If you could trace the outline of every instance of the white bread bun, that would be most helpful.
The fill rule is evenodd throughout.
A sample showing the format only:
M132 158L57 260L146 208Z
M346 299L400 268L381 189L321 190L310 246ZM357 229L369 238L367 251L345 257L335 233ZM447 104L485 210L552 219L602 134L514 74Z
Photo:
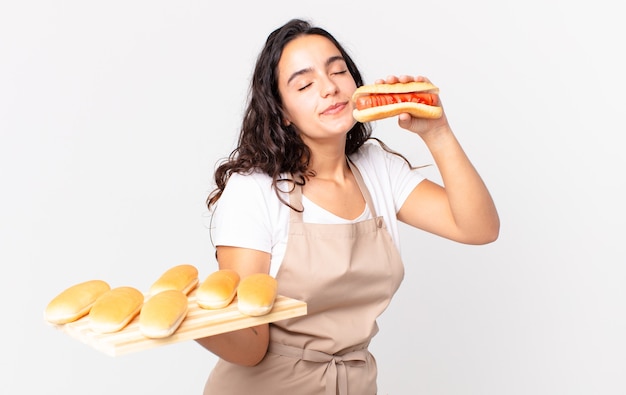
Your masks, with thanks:
M93 305L89 313L89 324L92 331L99 333L110 333L119 331L125 327L139 313L144 301L144 296L140 291L132 287L124 286L111 289L99 297Z
M240 280L240 276L236 271L228 269L221 269L210 274L200 285L196 291L196 297L197 303L201 308L210 309L218 309L226 307L230 304L235 297Z
M183 264L172 267L163 273L151 286L149 292L150 296L166 290L178 290L187 295L196 287L199 281L197 268L195 266L187 264Z
M178 290L165 290L154 295L144 303L139 314L139 330L145 336L151 338L164 338L172 335L179 327L185 318L188 312L188 299L186 294Z
M237 298L238 310L243 314L251 316L259 316L267 314L272 310L274 302L276 298L278 285L276 279L268 274L262 273L255 273L243 278L240 282L237 291Z
M388 84L386 83L362 85L356 89L351 98L355 100L358 96L366 94L376 94L399 93L424 92L433 93L438 93L439 91L438 87L429 82L421 81L418 82L414 81L413 82Z
M75 321L88 314L96 299L111 289L107 282L100 280L90 280L73 285L67 288L50 301L45 310L44 317L48 322L55 324L63 324Z
M440 118L443 113L441 106L415 102L397 102L384 105L379 105L367 108L353 110L353 117L360 122L367 122L381 119L401 114L402 113L408 113L415 117L421 118L434 119ZM355 102L364 96L373 95L403 94L414 93L423 93L438 94L439 90L436 86L428 82L408 82L410 83L380 84L376 84L364 85L356 89L352 96L352 100Z
M386 118L401 114L402 113L408 113L417 118L437 119L441 117L442 113L441 107L430 106L422 103L403 102L401 103L396 103L383 106L373 107L361 110L353 110L353 115L354 119L360 122L368 122Z

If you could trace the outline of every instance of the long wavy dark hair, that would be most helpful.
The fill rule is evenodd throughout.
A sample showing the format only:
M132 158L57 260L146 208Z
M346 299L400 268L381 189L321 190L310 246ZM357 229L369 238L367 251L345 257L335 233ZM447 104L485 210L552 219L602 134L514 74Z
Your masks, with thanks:
M292 174L294 183L304 184L307 177L313 175L309 170L310 151L294 127L283 124L284 116L281 99L278 88L278 64L285 46L294 39L304 35L320 35L330 40L340 52L344 59L357 87L363 85L361 74L349 54L331 34L322 28L313 26L308 21L293 19L271 33L258 57L252 78L247 104L236 149L216 168L214 176L216 187L209 195L206 202L209 209L218 201L232 173L247 173L251 171L261 171L272 177L272 184L279 197L277 185L283 173ZM347 134L345 150L346 155L354 154L370 137L373 130L369 124L357 122Z

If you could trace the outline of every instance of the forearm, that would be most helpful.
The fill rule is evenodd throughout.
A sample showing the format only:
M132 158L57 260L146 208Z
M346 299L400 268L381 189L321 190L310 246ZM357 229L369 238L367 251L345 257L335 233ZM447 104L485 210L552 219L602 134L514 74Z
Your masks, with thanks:
M431 153L439 171L443 182L449 206L450 213L460 233L472 235L470 242L480 243L493 241L497 238L499 230L499 218L492 198L486 186L449 127L445 127L422 136Z
M269 344L269 328L268 324L264 324L257 326L204 338L196 339L196 342L219 357L229 362L246 366L253 366L259 363L265 355Z
M269 342L269 324L263 324L258 326L195 340L203 347L226 361L245 366L252 366L257 364L264 358ZM250 249L225 246L218 246L216 252L220 269L228 269L235 270L239 275L241 279L253 273L269 273L270 255L266 252Z

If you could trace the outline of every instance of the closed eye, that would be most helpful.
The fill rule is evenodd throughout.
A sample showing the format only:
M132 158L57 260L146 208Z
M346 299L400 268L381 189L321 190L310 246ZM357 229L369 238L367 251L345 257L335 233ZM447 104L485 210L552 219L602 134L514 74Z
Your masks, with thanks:
M309 83L305 85L299 88L298 87L298 91L302 91L306 89L307 88L313 84L311 83Z

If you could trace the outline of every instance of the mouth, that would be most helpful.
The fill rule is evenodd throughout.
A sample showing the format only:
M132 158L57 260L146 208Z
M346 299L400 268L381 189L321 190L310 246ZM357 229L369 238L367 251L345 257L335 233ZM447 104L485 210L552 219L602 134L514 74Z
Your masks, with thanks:
M320 114L323 115L335 115L341 112L346 108L347 102L338 102L340 103L335 103L323 110L324 111Z

